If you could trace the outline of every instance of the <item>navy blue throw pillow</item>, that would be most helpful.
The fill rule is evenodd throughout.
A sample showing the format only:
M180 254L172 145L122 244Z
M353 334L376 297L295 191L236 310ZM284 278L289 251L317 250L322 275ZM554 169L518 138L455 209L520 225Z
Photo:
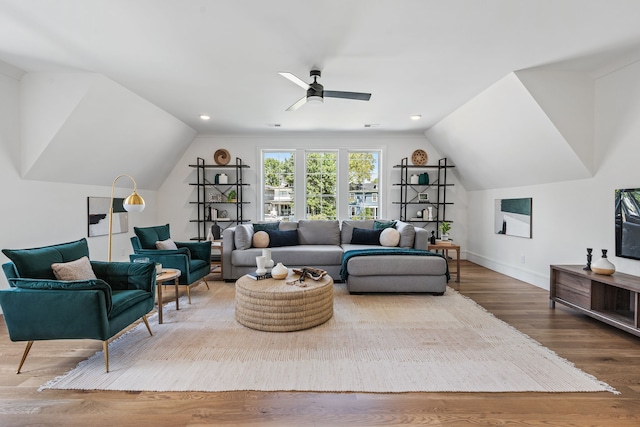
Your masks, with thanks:
M298 230L288 230L284 231L274 230L265 230L269 236L269 247L294 246L299 244L298 237Z
M370 229L354 228L353 230L351 242L352 244L373 245L380 245L380 236L383 230L374 230Z

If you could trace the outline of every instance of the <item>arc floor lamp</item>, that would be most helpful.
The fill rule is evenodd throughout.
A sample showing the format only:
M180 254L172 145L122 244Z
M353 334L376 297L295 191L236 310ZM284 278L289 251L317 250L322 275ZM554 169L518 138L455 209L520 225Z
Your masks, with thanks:
M128 212L140 212L144 210L145 206L145 201L137 192L137 184L132 176L125 174L121 174L116 177L113 182L112 187L109 214L108 244L108 262L111 262L112 254L112 242L113 220L113 207L115 187L117 180L122 177L128 177L133 182L134 186L133 193L124 200L123 207Z

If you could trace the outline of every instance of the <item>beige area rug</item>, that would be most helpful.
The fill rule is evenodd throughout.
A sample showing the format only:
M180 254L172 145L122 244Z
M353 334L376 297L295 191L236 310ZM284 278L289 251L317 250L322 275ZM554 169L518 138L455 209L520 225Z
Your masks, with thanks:
M67 389L147 391L223 391L246 390L276 391L375 392L578 392L615 391L486 311L474 302L449 288L444 296L416 295L349 295L344 284L336 284L334 317L326 323L308 330L280 333L255 331L241 325L234 320L234 284L215 282L208 291L203 287L194 288L191 305L180 301L180 310L170 303L164 309L165 324L159 325L154 315L149 321L155 336L151 337L141 324L110 344L110 372L105 374L102 351L97 353L63 376L51 381L40 388Z

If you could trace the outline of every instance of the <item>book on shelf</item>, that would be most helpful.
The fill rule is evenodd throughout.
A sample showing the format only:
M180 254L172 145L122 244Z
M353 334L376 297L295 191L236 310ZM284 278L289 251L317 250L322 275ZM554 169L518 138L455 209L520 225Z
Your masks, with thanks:
M248 277L254 280L261 280L268 279L272 278L272 274L269 272L267 272L263 274L258 275L256 272L252 272L247 274Z

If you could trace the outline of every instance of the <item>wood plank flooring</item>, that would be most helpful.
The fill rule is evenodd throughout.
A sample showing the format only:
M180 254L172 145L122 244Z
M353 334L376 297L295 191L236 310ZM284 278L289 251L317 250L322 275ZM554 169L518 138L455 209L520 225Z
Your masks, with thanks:
M595 321L558 304L555 309L548 308L548 292L463 260L461 283L450 282L450 286L473 299L495 315L572 362L578 367L616 388L621 394L605 393L409 393L402 394L251 392L199 393L176 393L37 390L39 386L64 373L101 348L101 343L94 341L73 341L35 342L21 374L14 374L25 344L10 342L4 325L0 325L0 426L205 426L388 426L392 425L477 426L488 425L535 426L640 426L640 339ZM205 286L197 286L191 292L206 292Z

